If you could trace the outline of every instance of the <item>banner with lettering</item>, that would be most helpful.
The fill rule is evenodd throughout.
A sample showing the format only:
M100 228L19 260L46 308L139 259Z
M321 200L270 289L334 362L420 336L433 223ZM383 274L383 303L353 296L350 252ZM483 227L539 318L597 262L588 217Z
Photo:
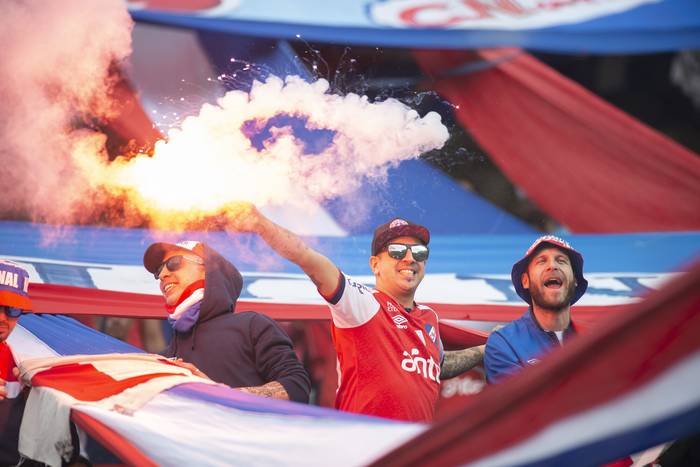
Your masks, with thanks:
M222 232L202 232L172 233L133 229L64 226L58 232L49 226L18 222L0 222L0 257L15 261L28 268L35 305L40 308L44 298L60 292L49 287L61 285L81 288L72 295L77 307L80 299L90 299L90 289L142 295L130 296L134 308L153 308L162 313L158 284L142 265L143 253L151 242L195 239L205 242L228 258L243 272L244 284L239 303L260 311L277 310L280 306L295 313L305 307L326 313L325 303L310 280L294 265L278 256L256 237L248 235L228 235ZM510 278L510 269L539 234L515 235L436 235L432 237L426 276L417 293L417 301L433 304L443 318L468 319L462 311L467 310L472 320L502 320L497 311L507 309L520 313L526 305L515 293ZM584 256L584 272L589 282L588 290L576 307L585 310L608 309L634 303L681 273L687 264L700 255L700 232L658 233L605 235L567 235L563 236ZM321 237L309 239L313 246L333 260L343 272L369 287L375 284L367 263L370 253L370 235L341 237Z
M548 51L598 53L626 53L653 52L695 48L700 44L700 4L694 0L495 0L378 0L326 2L322 0L300 0L293 2L282 0L186 0L173 3L154 0L132 0L128 2L132 17L137 21L204 30L229 32L243 35L358 45L421 48L475 48L511 46Z

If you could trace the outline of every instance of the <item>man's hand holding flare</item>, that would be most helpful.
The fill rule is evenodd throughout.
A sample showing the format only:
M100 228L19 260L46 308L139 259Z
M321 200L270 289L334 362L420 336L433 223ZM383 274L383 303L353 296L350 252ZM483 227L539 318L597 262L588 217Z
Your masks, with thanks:
M260 222L262 217L256 206L248 202L235 202L227 205L224 212L225 220L225 229L231 231L245 233L249 232L254 233L258 232Z

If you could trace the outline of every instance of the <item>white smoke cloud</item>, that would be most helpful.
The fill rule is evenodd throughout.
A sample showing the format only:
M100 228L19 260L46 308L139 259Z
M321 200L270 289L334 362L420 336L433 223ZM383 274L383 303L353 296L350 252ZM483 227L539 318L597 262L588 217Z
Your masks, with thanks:
M302 205L310 200L317 202L348 193L358 187L363 177L382 177L390 165L415 157L428 150L442 147L449 135L438 114L433 111L421 118L416 111L394 99L373 103L365 97L352 94L344 96L329 94L326 80L309 83L298 77L288 77L284 80L271 76L263 83L255 83L250 92L231 91L217 101L217 105L204 104L198 116L186 118L179 129L169 131L168 140L157 143L153 157L142 156L103 167L100 184L137 191L146 210L201 211L214 211L231 201L247 200L260 205L296 204ZM269 119L281 114L307 118L306 128L332 130L335 134L331 143L318 154L306 154L303 142L294 136L290 128L271 128L272 137L260 151L254 147L244 129L246 122L257 121L263 126Z
M86 198L89 187L82 173L76 170L71 154L75 145L88 138L97 143L93 150L100 155L104 138L95 140L86 130L75 131L71 122L78 117L99 118L110 113L108 69L112 65L130 54L131 19L122 0L75 0L56 2L38 0L4 1L0 23L0 47L3 51L0 67L0 175L5 189L0 201L0 215L27 213L34 219L57 220L70 216L76 205Z

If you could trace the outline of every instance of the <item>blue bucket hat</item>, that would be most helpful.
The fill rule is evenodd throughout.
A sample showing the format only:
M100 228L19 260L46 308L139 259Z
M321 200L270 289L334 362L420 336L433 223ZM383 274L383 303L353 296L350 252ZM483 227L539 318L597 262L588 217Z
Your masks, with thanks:
M527 250L523 258L514 264L512 269L511 276L512 282L518 295L529 304L532 305L532 300L529 290L524 288L521 281L522 274L526 272L532 256L538 251L545 247L549 246L558 248L566 253L570 258L574 275L577 283L573 298L571 304L576 303L584 294L587 289L588 283L583 274L583 256L577 251L566 241L558 237L551 235L546 235L538 238Z

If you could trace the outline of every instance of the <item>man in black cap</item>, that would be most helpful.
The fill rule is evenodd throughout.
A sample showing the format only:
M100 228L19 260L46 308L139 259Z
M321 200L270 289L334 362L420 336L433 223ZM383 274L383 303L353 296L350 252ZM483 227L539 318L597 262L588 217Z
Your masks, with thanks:
M317 287L320 294L328 303L332 317L331 331L338 358L339 384L335 406L341 410L408 421L428 422L432 420L439 393L440 379L450 378L470 369L482 362L483 346L459 351L444 352L440 338L437 315L433 310L414 301L414 295L425 274L425 267L429 254L430 233L425 227L397 218L379 226L374 233L369 263L376 280L376 288L371 290L342 273L331 260L306 245L298 236L269 220L252 206L247 206L244 211L230 220L229 229L257 233L280 255L300 266Z
M488 383L495 383L527 366L538 363L545 354L561 346L578 333L578 329L570 318L570 306L577 302L585 292L588 284L583 275L583 258L569 243L555 236L548 235L539 238L530 246L523 258L514 264L510 275L517 294L531 306L522 317L491 333L487 341L484 360Z
M174 333L172 340L163 354L192 364L212 380L261 396L308 403L311 382L306 371L294 352L291 340L275 321L260 313L235 311L235 306L243 285L242 276L235 266L213 249L198 241L184 241L176 244L155 243L146 250L143 261L145 267L159 282Z

